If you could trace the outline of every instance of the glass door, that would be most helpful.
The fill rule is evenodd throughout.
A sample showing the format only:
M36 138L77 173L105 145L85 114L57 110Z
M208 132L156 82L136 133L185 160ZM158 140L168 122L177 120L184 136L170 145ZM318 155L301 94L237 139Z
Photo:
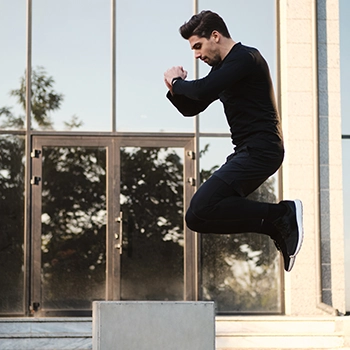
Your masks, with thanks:
M74 316L91 315L91 302L97 300L192 300L197 297L197 258L196 245L197 235L184 227L184 211L194 191L194 175L193 138L169 137L127 137L107 136L98 138L89 136L74 137L56 136L35 136L33 140L32 161L32 201L31 308L33 314L37 316L69 315Z
M120 149L121 161L120 201L123 220L123 252L121 256L121 300L183 300L184 280L184 218L183 195L183 148L137 147L124 147Z
M118 232L118 209L107 190L111 188L114 168L110 166L113 150L112 140L85 138L36 137L33 142L32 161L32 188L33 210L32 241L32 261L31 306L33 313L45 316L59 314L89 315L91 311L91 301L113 299L114 269L118 269L118 255L113 252L119 243L118 238L113 232Z
M193 300L197 298L197 252L194 246L198 236L186 228L184 221L184 212L195 189L194 183L189 180L194 179L194 162L193 151L194 143L192 138L168 137L144 137L137 139L121 139L120 156L120 208L122 215L122 245L120 283L120 299L125 300Z

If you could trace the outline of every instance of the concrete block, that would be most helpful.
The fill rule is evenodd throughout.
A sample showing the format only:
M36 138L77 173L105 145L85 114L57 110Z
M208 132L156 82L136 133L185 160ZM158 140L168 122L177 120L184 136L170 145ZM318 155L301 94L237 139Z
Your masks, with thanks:
M93 305L93 350L151 350L215 350L215 310L213 302L178 302L136 301L95 301Z

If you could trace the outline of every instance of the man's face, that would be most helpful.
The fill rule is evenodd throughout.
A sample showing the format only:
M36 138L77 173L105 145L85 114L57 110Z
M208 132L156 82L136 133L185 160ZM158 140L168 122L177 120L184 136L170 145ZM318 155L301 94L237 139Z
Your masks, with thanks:
M221 58L217 39L216 35L212 34L210 38L208 39L194 35L188 39L192 50L193 50L196 59L200 59L206 63L211 66L215 66L221 62Z

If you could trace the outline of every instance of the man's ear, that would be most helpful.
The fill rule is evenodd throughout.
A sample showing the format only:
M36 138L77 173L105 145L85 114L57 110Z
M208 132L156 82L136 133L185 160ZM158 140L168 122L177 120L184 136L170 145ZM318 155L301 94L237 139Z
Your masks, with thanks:
M218 31L214 30L211 35L217 44L220 40L221 36L221 35Z

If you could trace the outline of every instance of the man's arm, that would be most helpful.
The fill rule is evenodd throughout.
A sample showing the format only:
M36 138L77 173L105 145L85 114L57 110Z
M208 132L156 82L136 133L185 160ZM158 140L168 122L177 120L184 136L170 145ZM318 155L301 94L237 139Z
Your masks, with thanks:
M206 77L199 79L190 81L180 80L176 81L172 88L172 93L175 95L183 95L193 100L206 101L213 101L219 98L219 94L228 88L232 88L235 84L248 75L254 73L255 66L255 59L251 53L247 52L241 52L241 53L232 57L227 57L220 66L214 67Z
M172 103L179 111L182 115L187 116L194 116L206 109L213 100L207 101L200 101L192 99L184 95L180 94L174 94L173 89L174 86L187 77L187 72L180 66L169 68L164 74L164 79L165 83L169 90L167 97Z
M208 102L209 101L200 101L191 99L183 95L177 95L175 94L173 95L170 90L167 94L167 97L171 102L178 110L182 115L187 116L194 116L201 112L205 110L212 101Z

